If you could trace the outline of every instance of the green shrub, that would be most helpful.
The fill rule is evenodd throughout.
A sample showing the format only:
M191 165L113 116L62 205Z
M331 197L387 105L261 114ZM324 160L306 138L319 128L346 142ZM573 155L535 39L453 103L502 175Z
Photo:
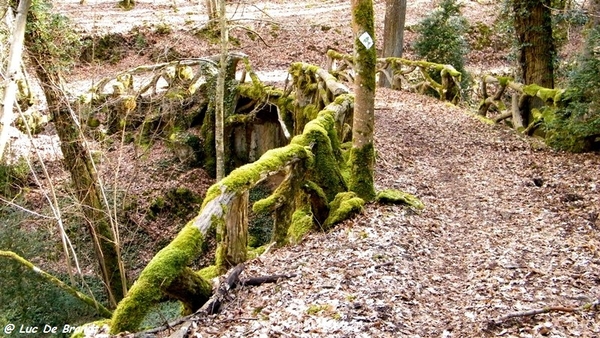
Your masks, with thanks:
M456 0L443 0L440 4L438 8L416 26L415 30L419 35L413 46L418 56L431 62L451 65L463 74L463 89L468 83L468 77L464 69L465 61L464 57L469 51L469 47L468 43L464 37L468 30L469 25L466 19L461 15L460 6Z
M547 134L546 139L548 144L556 149L574 152L581 152L594 150L600 147L600 27L595 27L589 32L585 49L578 61L573 71L569 74L567 90L563 97L563 104L552 117L544 119L544 124Z

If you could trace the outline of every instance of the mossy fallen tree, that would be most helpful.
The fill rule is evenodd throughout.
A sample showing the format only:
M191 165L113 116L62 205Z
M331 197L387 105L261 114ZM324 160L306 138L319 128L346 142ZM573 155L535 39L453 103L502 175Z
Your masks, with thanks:
M309 64L295 63L290 68L292 79L291 89L281 90L263 85L250 70L251 83L237 84L234 100L235 112L227 117L226 124L229 128L233 153L240 152L236 147L247 140L238 141L235 137L249 134L235 132L237 127L250 125L266 121L279 128L278 132L288 139L287 145L266 151L255 161L232 170L226 177L208 189L199 214L186 225L171 243L159 251L143 271L126 296L118 305L111 319L111 333L137 330L149 309L166 295L182 301L186 313L193 313L211 296L212 290L206 274L193 271L187 266L203 252L208 236L216 231L218 245L215 266L202 270L220 274L227 266L227 258L234 254L245 258L246 245L234 246L231 241L247 241L247 229L235 230L243 233L228 234L227 225L232 215L243 213L247 207L235 202L256 185L274 176L283 176L271 195L254 203L253 210L258 213L270 213L274 220L273 241L279 245L300 241L306 233L314 229L325 229L362 211L365 202L355 194L348 191L348 157L341 145L351 129L354 96L327 71ZM236 222L247 222L245 217L238 217Z
M564 94L566 90L558 88L551 89L542 87L535 84L527 85L522 84L515 81L509 77L485 75L480 82L480 91L481 99L477 115L488 118L488 114L492 109L498 112L491 120L497 123L509 119L512 127L526 134L531 134L535 128L539 126L544 119L552 119L558 108L566 104ZM529 111L526 102L533 97L538 98L542 102L543 106ZM524 116L528 116L530 115L534 118L525 125ZM504 101L510 101L509 105Z
M462 74L451 65L440 64L424 61L414 61L402 58L388 57L388 58L377 58L377 71L381 76L385 76L391 85L391 88L397 90L404 89L413 91L424 94L431 90L442 100L451 102L455 104L459 102L461 98L461 86ZM352 82L353 78L351 70L354 70L354 61L351 55L339 53L333 50L327 51L328 63L328 71L332 72L335 76L348 82ZM437 78L442 79L439 81L435 80L433 74L437 74Z
M336 121L346 121L343 116L352 111L353 96L345 93L338 96L321 111L314 120L309 121L304 127L303 133L294 137L288 146L269 150L256 161L233 170L230 174L210 188L206 195L200 214L186 225L176 238L156 255L144 270L125 298L118 306L112 318L111 332L133 331L138 327L150 306L160 300L162 296L175 288L173 284L183 272L189 273L187 265L202 253L202 245L210 229L222 226L233 207L232 202L238 196L272 175L284 173L286 177L284 182L267 201L258 201L257 205L263 205L261 209L279 213L278 231L287 235L281 237L285 242L290 236L297 240L314 226L313 207L310 201L321 201L314 204L314 209L322 212L324 204L330 203L339 192L347 191L347 185L341 172L344 164L340 149ZM323 71L316 67L303 64L294 64L293 70L311 74L314 80L317 73ZM306 184L316 184L319 188L312 189L322 191L319 198L313 198L299 187ZM324 220L330 225L336 222Z

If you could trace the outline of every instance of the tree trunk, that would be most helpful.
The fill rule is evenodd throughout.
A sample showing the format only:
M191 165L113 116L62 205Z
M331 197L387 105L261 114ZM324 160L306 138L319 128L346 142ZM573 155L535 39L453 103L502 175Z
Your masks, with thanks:
M215 126L216 165L216 177L217 181L221 180L225 175L224 162L225 153L224 144L224 133L225 85L227 66L228 36L228 30L226 18L226 8L224 0L219 0L219 8L221 44L220 64L219 73L217 79L216 97Z
M554 84L554 74L553 59L556 53L552 33L550 0L513 0L514 21L515 29L520 47L518 60L520 72L524 84L536 84L543 87L549 88L553 88ZM522 113L525 126L532 122L532 116L531 109L542 106L543 102L537 98L530 98L524 103Z
M248 231L248 214L249 194L247 190L234 197L230 206L226 212L223 224L219 224L220 243L217 251L216 264L219 269L225 271L229 268L237 265L246 261L247 257Z
M354 54L356 75L354 85L355 99L353 121L353 134L352 145L349 162L351 171L349 186L350 190L355 192L358 196L366 201L370 201L375 197L374 182L374 165L375 161L373 137L374 129L374 100L375 88L376 54L374 40L374 17L372 0L352 0L352 25L354 36Z
M600 0L592 0L591 7L592 27L597 27L600 23Z
M108 291L110 304L114 307L123 297L126 292L126 288L123 268L120 264L120 255L104 205L102 201L99 188L97 184L97 176L88 150L83 143L78 126L72 117L70 108L64 105L65 96L60 90L58 85L59 81L58 76L45 71L52 66L40 64L40 56L34 56L36 71L46 97L49 110L54 118L55 127L61 143L61 148L64 159L64 166L70 173L76 196L81 204L87 228L90 234L102 277Z
M246 260L248 233L248 191L241 194L236 195L233 201L231 209L227 213L224 223L220 225L221 241L219 244L220 248L217 252L217 267L224 269L234 266ZM220 67L217 79L215 121L216 171L217 182L225 177L225 137L224 132L225 106L225 84L227 76L228 31L229 31L226 14L226 5L225 0L218 0L219 8L218 14L220 26L221 44Z
M384 24L383 49L383 57L402 57L403 49L404 30L406 11L406 0L386 0L386 10ZM380 86L389 88L393 85L384 74L380 74L379 83ZM391 80L393 77L391 66L389 66L384 70Z
M21 0L17 10L16 21L12 36L13 40L11 46L6 74L8 83L5 88L3 102L3 112L0 118L0 161L2 160L6 146L8 145L9 128L14 116L13 111L16 98L21 62L22 62L22 54L27 16L32 0ZM8 8L4 15L12 15Z
M217 19L218 16L216 0L205 0L205 4L207 9L207 12L209 20L213 20Z

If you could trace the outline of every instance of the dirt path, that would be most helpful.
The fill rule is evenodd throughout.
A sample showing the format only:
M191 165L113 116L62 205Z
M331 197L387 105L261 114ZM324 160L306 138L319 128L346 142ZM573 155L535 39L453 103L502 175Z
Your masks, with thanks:
M555 305L579 305L586 299L596 299L600 294L600 259L599 254L600 158L596 155L571 155L542 150L502 128L485 125L460 111L429 98L407 93L380 91L377 101L377 140L378 148L377 187L405 189L416 194L428 205L423 213L415 215L401 207L370 205L362 216L346 222L329 233L312 235L300 245L283 249L251 262L245 272L250 276L295 272L300 276L277 284L239 290L220 316L196 323L201 336L246 337L479 337L484 336L533 337L547 331L554 337L594 337L600 334L597 313L539 315L535 319L486 331L485 321L511 312Z

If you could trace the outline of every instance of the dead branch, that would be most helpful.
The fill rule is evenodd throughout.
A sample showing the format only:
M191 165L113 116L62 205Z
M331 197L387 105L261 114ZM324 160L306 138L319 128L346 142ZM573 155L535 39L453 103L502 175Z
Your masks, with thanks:
M596 311L600 310L600 298L592 302L577 307L553 306L529 310L528 311L516 312L510 313L504 316L489 320L487 323L488 328L491 329L497 326L510 319L524 317L534 316L540 314L555 312L559 312L574 313L588 311Z
M508 111L494 118L493 120L495 123L499 123L501 121L505 119L511 118L513 114L513 112L512 111Z
M230 290L234 289L237 285L248 286L257 286L266 283L273 283L285 278L296 277L295 273L250 278L242 280L239 277L244 268L243 262L232 269L213 295L200 309L193 314L179 318L164 325L148 330L136 333L132 336L136 338L144 337L171 329L183 323L187 323L179 330L175 331L174 335L181 334L181 332L188 332L192 322L200 317L205 317L217 313Z
M240 284L242 286L257 286L266 283L273 283L277 282L282 279L285 279L295 277L298 275L295 273L291 273L289 274L283 274L267 276L255 277L242 280Z

